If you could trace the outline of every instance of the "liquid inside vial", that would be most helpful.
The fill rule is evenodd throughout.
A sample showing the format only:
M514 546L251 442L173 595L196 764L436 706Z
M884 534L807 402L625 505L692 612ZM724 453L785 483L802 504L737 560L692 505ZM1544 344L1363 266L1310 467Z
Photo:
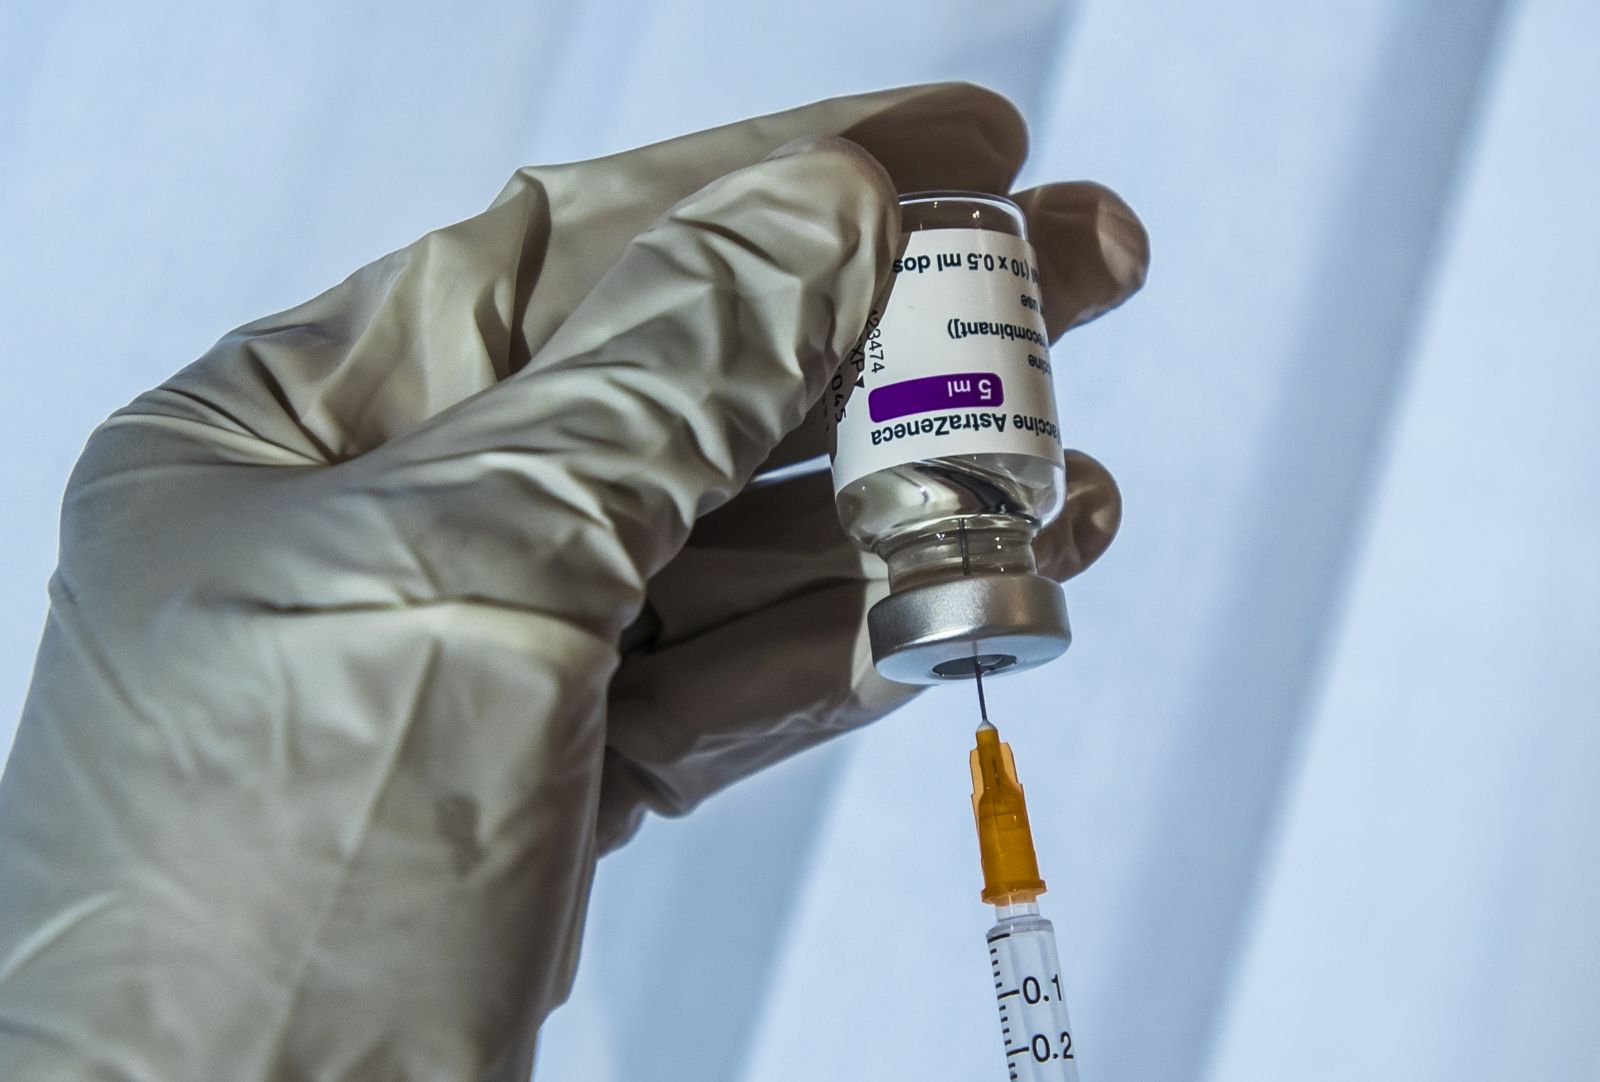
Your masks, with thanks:
M940 560L927 553L911 567L901 547L925 547L928 538L966 536L966 558L983 572L1034 569L1031 547L1032 536L1062 510L1065 492L1064 463L1022 454L990 453L935 458L902 464L873 472L842 488L835 497L840 520L853 541L889 560L892 585L899 587L955 565L961 555L958 544Z

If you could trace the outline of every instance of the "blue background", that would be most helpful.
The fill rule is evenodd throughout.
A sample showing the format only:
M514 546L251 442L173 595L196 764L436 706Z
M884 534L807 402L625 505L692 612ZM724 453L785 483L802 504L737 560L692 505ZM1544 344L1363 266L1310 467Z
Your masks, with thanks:
M720 0L561 3L63 3L0 8L0 527L0 750L8 745L41 626L60 490L86 434L104 415L199 354L229 328L317 293L370 259L483 207L518 164L586 157L834 94L931 79L972 78L1008 93L1030 118L1035 148L1024 181L1091 176L1120 190L1149 224L1155 261L1146 293L1056 350L1065 432L1117 472L1128 504L1122 537L1102 563L1068 589L1079 640L1064 662L993 684L992 704L1027 783L1086 1081L1600 1079L1600 304L1600 7L1591 0L1336 0L1318 5L1242 0L1183 5L1143 0L928 0L916 6L813 0L784 9ZM732 789L681 822L654 822L600 870L577 987L546 1031L540 1076L594 1080L1000 1079L1004 1074L987 981L966 775L970 696L944 690L863 732Z

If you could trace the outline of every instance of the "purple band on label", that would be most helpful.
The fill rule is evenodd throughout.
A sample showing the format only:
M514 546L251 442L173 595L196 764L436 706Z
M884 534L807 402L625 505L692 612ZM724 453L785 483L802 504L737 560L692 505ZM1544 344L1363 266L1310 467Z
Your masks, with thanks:
M883 386L869 392L868 405L871 421L877 423L917 413L957 408L999 406L1004 400L1002 383L998 374L991 372L973 372L924 377Z

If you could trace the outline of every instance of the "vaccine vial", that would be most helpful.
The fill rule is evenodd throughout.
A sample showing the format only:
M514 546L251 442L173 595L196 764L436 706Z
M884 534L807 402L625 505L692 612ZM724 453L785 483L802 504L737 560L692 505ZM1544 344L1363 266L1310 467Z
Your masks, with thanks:
M875 663L884 676L906 683L930 683L1025 669L1061 655L1071 640L1061 586L1037 572L1032 543L1038 531L1060 513L1065 499L1065 473L1036 261L1019 207L1003 197L973 192L928 192L901 198L902 246L884 293L873 306L866 330L826 393L837 511L853 541L885 559L891 593L870 610L868 621Z

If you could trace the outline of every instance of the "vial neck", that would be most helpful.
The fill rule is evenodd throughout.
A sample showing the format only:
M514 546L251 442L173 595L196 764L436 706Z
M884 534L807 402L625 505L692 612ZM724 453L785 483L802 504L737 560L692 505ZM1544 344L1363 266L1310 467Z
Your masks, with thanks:
M1014 516L972 515L944 519L885 540L877 550L888 566L890 590L894 590L971 575L1037 572L1032 543L1038 528Z

